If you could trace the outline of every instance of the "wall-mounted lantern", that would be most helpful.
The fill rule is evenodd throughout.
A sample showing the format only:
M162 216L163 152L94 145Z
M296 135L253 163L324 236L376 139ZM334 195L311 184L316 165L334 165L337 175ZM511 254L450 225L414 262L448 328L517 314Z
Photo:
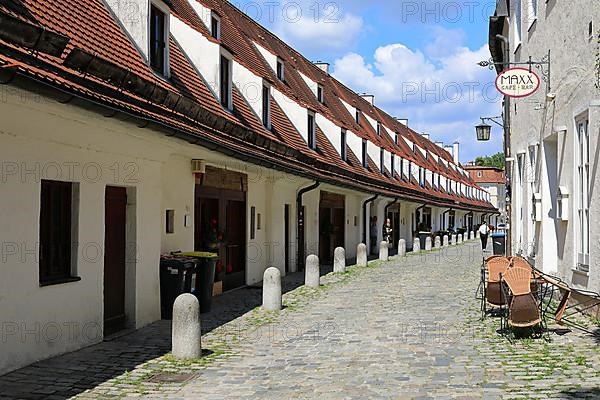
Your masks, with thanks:
M495 117L481 117L481 123L476 126L476 133L478 141L489 141L491 134L491 126L485 121L490 121L496 124L504 129L504 124L497 121L498 120L502 120L502 116Z

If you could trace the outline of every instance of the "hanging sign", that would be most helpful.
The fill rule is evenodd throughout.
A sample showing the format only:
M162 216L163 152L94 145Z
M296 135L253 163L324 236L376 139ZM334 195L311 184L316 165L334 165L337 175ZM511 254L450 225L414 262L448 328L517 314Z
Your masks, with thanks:
M513 68L503 71L496 79L496 86L499 92L506 96L516 98L526 97L535 93L540 88L541 80L537 74L525 68Z

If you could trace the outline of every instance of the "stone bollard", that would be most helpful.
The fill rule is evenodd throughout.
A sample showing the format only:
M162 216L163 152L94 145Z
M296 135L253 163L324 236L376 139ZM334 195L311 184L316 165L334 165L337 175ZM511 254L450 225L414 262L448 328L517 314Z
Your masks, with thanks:
M435 249L436 248L440 248L441 246L441 238L438 236L436 236L434 244Z
M401 257L405 257L406 255L406 242L404 239L400 239L398 243L398 256Z
M365 244L361 243L357 246L357 266L360 267L366 267L368 263L367 252L367 248Z
M480 233L478 229L475 234L476 239L479 239L480 237Z
M346 264L345 249L341 247L339 247L335 249L334 254L334 273L345 273L346 271Z
M473 231L472 230L469 234L469 240L474 240L475 236L475 235Z
M432 249L432 241L431 237L428 236L425 241L425 251L431 251Z
M443 240L443 247L448 247L449 245L449 237L448 235L444 235Z
M389 259L389 245L387 241L383 241L380 243L379 256L379 260L382 261L388 261Z
M457 244L461 244L463 241L463 236L462 234L458 234L457 237Z
M270 267L264 272L263 281L263 309L267 311L280 311L282 308L282 296L281 273L279 269L274 267Z
M309 287L320 287L320 264L318 256L314 255L308 255L306 262L305 281L305 285Z
M202 357L201 340L200 309L199 301L194 295L187 293L177 297L173 306L172 333L172 353L175 358L180 360L197 359Z
M457 243L457 235L455 234L452 235L452 239L451 241L452 245L456 245Z
M413 252L416 253L420 252L420 239L418 238L414 238L413 241Z

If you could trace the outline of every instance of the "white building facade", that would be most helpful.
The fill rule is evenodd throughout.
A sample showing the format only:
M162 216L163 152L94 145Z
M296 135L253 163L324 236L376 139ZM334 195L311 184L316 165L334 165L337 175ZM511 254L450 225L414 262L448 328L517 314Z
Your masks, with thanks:
M315 253L327 264L336 246L344 246L349 260L355 258L358 243L380 243L386 217L394 220L394 240L405 239L410 249L418 225L426 220L431 231L470 226L477 217L494 210L484 192L470 178L459 162L458 145L448 152L419 135L331 77L324 66L313 65L272 34L250 21L226 1L206 2L191 0L169 4L158 1L138 0L132 9L117 1L102 2L87 0L84 14L65 13L63 7L79 8L75 0L48 0L28 10L38 24L48 28L34 44L14 34L0 41L0 227L1 258L0 267L0 374L40 360L97 343L119 329L136 329L161 319L159 263L161 255L176 251L204 250L210 244L220 256L217 278L225 290L260 283L265 269L275 265L284 275L301 270L306 256ZM12 21L18 29L36 31L28 13ZM15 11L0 6L2 18L11 18ZM370 234L372 217L377 217L374 238ZM33 44L44 57L30 56ZM213 228L225 238L211 238ZM139 12L132 24L131 9ZM91 28L88 20L102 22Z
M595 187L599 179L596 166L600 159L597 149L600 125L600 92L598 86L598 47L600 12L600 3L591 0L559 1L508 0L498 2L496 13L490 23L490 46L496 62L512 62L541 61L550 54L550 65L531 66L541 76L547 73L547 78L536 94L526 98L510 100L510 138L511 217L512 248L514 253L529 257L538 267L548 273L554 273L575 287L596 292L600 291L600 235L593 226L600 216L600 202ZM508 60L501 39L495 35L502 35L509 39Z

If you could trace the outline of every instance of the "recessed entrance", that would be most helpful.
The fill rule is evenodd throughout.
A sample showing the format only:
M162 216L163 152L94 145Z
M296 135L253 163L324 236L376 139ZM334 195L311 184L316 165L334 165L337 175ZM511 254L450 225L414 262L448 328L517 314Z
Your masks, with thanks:
M319 258L323 264L330 265L333 263L333 258L335 247L344 247L345 237L345 196L326 192L321 192L319 219Z
M247 179L246 175L210 167L206 167L206 173L198 177L195 192L195 251L206 251L218 253L220 258L217 267L215 282L222 282L223 291L231 290L246 285L246 201Z
M105 228L104 271L104 336L112 334L125 328L126 318L125 310L126 244L127 200L127 192L126 188L108 186L105 192Z

